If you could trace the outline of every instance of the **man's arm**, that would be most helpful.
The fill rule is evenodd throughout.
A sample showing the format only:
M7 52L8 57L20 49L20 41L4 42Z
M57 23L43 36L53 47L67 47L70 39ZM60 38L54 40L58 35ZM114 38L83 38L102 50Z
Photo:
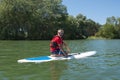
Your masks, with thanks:
M67 54L68 53L70 52L70 48L68 46L64 41L63 44L67 50Z
M64 56L67 56L67 53L65 52L62 44L57 45L59 46L60 50L61 51L62 51Z

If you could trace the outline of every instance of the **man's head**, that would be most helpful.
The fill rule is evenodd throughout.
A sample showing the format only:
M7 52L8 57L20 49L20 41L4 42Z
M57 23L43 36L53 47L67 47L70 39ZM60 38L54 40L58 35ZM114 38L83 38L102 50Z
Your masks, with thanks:
M64 30L62 29L60 29L57 31L58 35L58 36L62 37L64 33Z

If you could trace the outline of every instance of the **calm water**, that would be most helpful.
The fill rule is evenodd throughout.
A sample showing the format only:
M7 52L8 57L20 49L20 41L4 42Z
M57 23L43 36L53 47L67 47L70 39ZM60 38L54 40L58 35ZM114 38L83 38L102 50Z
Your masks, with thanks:
M47 55L51 54L49 52L49 41L0 41L0 80L120 80L120 40L74 40L72 41L66 41L70 47L71 48L71 52L79 52L90 51L94 50L97 51L97 54L91 57L86 58L77 60L75 60L55 61L43 63L36 64L34 63L21 63L23 64L17 63L17 60L23 58L39 56Z

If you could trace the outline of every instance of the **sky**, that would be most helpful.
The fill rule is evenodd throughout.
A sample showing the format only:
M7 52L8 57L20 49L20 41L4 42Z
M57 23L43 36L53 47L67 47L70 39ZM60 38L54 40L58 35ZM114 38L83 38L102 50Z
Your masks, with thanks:
M117 18L120 17L120 0L63 0L62 4L66 6L67 7L67 11L69 15L76 16L79 14L81 14L87 17L87 19L91 19L96 22L101 24L105 24L106 22L106 20L108 17L112 17L113 16Z

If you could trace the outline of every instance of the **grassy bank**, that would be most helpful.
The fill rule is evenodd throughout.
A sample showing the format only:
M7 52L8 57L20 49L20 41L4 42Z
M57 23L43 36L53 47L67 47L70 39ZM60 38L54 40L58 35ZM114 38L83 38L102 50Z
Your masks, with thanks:
M91 36L87 38L90 39L107 39L102 37Z

